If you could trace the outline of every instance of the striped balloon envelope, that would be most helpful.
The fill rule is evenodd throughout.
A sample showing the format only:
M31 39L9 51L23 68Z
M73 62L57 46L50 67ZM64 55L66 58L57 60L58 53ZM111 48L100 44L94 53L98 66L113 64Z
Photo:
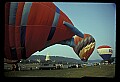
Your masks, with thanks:
M113 52L112 48L110 46L106 45L101 45L103 46L99 46L97 49L97 53L104 59L102 60L109 60Z
M85 62L87 62L89 58L92 54L94 50L95 46L95 42L96 44L94 37L93 39L92 35L88 34L84 34L84 38L83 38L76 36L74 40L76 45L78 45L74 48L73 48L76 53L81 60Z

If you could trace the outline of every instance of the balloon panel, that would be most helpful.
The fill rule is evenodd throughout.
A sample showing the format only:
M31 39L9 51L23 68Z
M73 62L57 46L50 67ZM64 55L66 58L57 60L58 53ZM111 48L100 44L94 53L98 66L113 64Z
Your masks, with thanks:
M104 54L100 55L103 59L104 60L109 60L112 54Z
M107 45L103 45L101 46L100 46L96 49L105 48L111 48L111 47Z

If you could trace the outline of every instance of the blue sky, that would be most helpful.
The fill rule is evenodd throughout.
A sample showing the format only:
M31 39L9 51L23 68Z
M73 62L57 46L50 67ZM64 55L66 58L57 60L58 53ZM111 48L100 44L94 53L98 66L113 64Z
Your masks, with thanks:
M73 22L74 26L78 28L82 33L86 33L90 34L95 38L96 44L95 49L92 54L89 58L89 60L98 59L103 59L98 55L97 51L97 47L103 45L108 45L112 47L113 48L113 52L112 56L116 57L115 56L116 36L116 5L113 3L92 3L74 2L54 2L54 4L66 14L70 19ZM72 58L79 59L79 58L75 53L71 47L63 45L58 44L51 46L45 49L40 52L33 53L39 55L46 55L48 52L50 56L61 56L68 57Z

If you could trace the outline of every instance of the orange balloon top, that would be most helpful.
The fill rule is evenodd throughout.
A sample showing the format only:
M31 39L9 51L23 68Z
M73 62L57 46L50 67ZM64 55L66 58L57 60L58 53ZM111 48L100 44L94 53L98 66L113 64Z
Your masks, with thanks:
M81 41L83 38L80 37L76 35L74 39L75 44L77 45L79 41ZM87 36L92 36L89 34L84 34L84 38L89 37Z

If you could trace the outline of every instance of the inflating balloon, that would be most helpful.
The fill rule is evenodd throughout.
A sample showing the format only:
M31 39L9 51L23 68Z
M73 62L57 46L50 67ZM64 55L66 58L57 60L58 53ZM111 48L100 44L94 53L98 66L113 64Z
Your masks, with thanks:
M97 52L102 58L102 59L106 61L110 59L113 52L111 47L107 45L102 45L97 48Z
M77 52L82 60L87 57L88 58L92 52L95 46L94 44L95 40L94 39L91 35L87 34L85 34L85 35L76 28L71 21L67 16L67 15L60 10L54 3L50 2L7 2L5 5L5 34L4 53L4 58L5 60L10 62L11 64L12 62L14 63L20 61L20 59L26 59L31 56L31 55L37 51L40 51L50 46L58 43L68 45L71 47L75 47L76 46L80 47ZM83 40L78 44L78 43L75 45L73 36L76 35ZM87 54L86 56L84 53L84 49ZM81 38L85 37L84 38L84 39ZM80 52L79 50L80 48Z

